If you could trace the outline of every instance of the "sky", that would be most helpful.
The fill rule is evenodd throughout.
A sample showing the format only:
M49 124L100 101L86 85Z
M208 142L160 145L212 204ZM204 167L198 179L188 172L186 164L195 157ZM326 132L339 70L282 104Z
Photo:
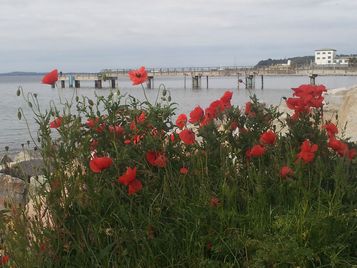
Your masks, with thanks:
M324 48L335 48L338 54L357 54L357 0L160 0L0 0L0 72L23 71L33 71L42 72L57 68L64 72L94 72L109 68L136 68L141 66L152 67L252 66L262 59L274 58L278 59L297 56L313 55L315 49Z

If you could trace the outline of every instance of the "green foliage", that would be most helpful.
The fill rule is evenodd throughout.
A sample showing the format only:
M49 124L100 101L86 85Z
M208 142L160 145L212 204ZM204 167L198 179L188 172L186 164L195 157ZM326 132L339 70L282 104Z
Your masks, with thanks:
M267 107L252 97L251 115L236 107L228 107L216 115L215 119L203 126L197 124L189 126L196 134L196 142L191 145L184 144L178 136L179 131L173 120L175 107L166 97L166 89L162 101L154 105L115 93L94 99L76 97L74 103L68 103L60 110L54 107L40 114L38 103L31 101L39 128L39 147L45 163L44 175L46 179L31 198L35 210L30 216L28 210L10 209L8 214L2 216L1 231L4 235L4 247L10 256L10 264L17 267L252 267L347 267L357 264L357 214L356 210L357 170L356 160L339 156L328 147L326 131L321 129L322 119L319 109L303 115L296 121L282 119L276 107ZM128 167L137 167L136 177L144 187L133 195L128 195L127 187L116 180L125 173ZM265 153L258 157L247 157L247 150L260 143L261 134L271 129L278 135L274 144L264 144ZM312 162L304 163L297 159L301 143L307 139L319 147ZM113 161L113 165L95 174L89 164L93 156L109 156ZM167 160L162 167L150 164L146 157L148 151L160 152ZM282 166L290 166L295 174L283 178L279 173ZM61 124L56 128L50 128L51 119L61 117ZM109 126L120 126L124 131L115 134ZM179 173L182 167L188 168L188 174ZM94 124L89 126L87 119L93 120Z

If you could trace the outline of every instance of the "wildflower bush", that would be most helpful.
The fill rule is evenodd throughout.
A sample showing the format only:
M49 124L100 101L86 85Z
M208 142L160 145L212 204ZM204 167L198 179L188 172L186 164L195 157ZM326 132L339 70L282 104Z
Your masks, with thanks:
M113 91L108 97L98 97L94 100L77 96L74 102L61 109L53 107L44 113L39 113L33 104L39 129L38 139L45 166L43 172L45 179L38 187L36 194L31 196L34 212L12 208L3 216L2 227L7 265L18 267L284 267L347 267L357 264L357 183L356 144L340 138L336 125L323 120L323 86L302 85L294 90L293 97L286 100L288 107L294 111L292 116L280 113L276 107L268 107L253 97L243 108L231 105L232 92L227 90L220 99L214 101L205 109L197 106L188 114L175 115L175 104L171 103L168 90L161 91L162 102L151 104ZM129 74L134 84L142 84L147 78L146 69L142 68Z

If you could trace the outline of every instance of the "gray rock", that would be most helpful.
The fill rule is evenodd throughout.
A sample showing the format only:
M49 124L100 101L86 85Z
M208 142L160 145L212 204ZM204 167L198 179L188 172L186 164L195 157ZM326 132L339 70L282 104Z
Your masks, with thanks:
M26 182L18 178L10 176L10 175L0 173L0 210L4 209L5 207L5 203L11 204L14 205L25 205L27 200L27 195L28 187Z
M3 169L0 172L16 177L26 180L33 176L37 176L43 174L42 170L44 166L43 161L42 159L29 159L31 160L27 160L15 163L14 162L5 167L3 165Z

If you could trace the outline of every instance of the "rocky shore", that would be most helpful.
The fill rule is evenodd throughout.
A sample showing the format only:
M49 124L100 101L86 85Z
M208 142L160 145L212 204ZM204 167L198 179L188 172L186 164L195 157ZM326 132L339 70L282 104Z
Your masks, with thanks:
M350 87L333 89L328 91L325 96L326 104L325 108L326 114L325 119L330 119L337 124L340 132L340 136L346 138L350 138L350 140L356 142L357 140L357 85L355 85Z
M43 162L38 152L30 151L26 150L19 153L13 159L6 155L1 156L0 173L0 211L11 205L21 206L26 204L28 201L28 194L34 186L35 182L35 177L41 175L42 173Z

